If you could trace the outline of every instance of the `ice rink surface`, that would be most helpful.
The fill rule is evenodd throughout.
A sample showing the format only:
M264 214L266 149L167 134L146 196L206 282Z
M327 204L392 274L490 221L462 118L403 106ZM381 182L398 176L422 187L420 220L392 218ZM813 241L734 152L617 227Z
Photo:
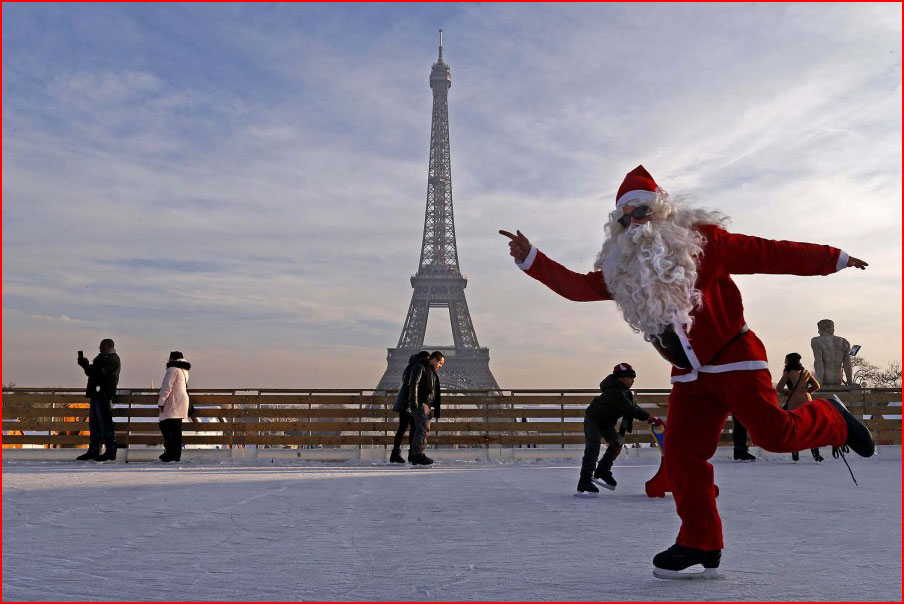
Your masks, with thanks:
M255 465L194 460L179 467L148 463L4 462L2 478L2 600L481 600L690 601L711 600L900 601L902 597L901 459L851 459L860 487L855 486L842 462L830 458L817 466L805 451L796 465L784 456L749 464L714 462L726 543L722 563L724 579L713 581L666 581L652 578L651 556L673 543L679 525L672 498L647 499L642 485L657 469L647 461L622 459L615 469L619 489L593 498L574 497L579 460L529 463L442 462L431 468L305 463Z

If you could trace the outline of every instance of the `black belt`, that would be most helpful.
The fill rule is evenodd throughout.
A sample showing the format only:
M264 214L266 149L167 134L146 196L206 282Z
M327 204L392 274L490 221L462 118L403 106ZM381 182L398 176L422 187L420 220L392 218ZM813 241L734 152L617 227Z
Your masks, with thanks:
M680 369L691 369L692 365L682 344L673 327L669 325L660 334L653 336L650 341L662 357L668 361L674 366ZM748 327L745 323L741 328L713 357L709 362L703 364L711 364L729 345L749 331Z

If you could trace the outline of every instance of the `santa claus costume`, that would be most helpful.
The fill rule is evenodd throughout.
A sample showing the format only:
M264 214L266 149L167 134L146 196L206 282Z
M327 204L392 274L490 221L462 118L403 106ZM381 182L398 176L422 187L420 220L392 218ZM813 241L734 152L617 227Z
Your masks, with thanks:
M723 426L730 412L748 428L753 443L770 452L789 452L831 445L843 451L849 447L862 456L872 455L874 450L870 432L837 401L814 400L791 412L780 409L770 375L764 345L745 322L741 295L730 275L760 273L806 275L829 275L849 265L849 256L841 250L827 245L771 240L725 231L726 217L715 212L684 210L661 189L641 165L627 175L616 197L616 208L607 227L609 233L594 270L583 275L566 269L532 246L517 266L565 298L576 301L615 300L627 320L672 366L665 446L668 474L681 524L675 545L654 557L654 574L661 578L686 578L684 570L701 563L705 570L697 576L715 577L724 543L713 487L713 468L709 461L716 451ZM674 253L675 241L680 241L681 253ZM860 268L866 264L852 258Z

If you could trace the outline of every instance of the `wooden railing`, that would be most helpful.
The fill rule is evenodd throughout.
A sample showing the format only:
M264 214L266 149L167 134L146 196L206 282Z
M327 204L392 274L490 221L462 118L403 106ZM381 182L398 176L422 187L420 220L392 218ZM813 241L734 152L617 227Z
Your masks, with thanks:
M391 445L399 416L391 410L394 394L379 395L370 390L288 390L270 389L236 390L189 390L196 411L196 421L183 423L184 444L229 447L253 446L270 447L354 447ZM597 390L506 390L490 394L472 391L443 393L442 418L433 424L429 443L438 446L560 446L584 444L582 414ZM2 446L78 447L88 445L88 406L82 389L36 388L15 388L2 390ZM114 402L113 412L118 443L125 446L162 445L162 439L157 424L156 391L144 389L121 390ZM863 418L879 444L901 444L901 389L866 389L836 392L856 416ZM667 419L667 390L635 390L635 400L652 414ZM651 442L644 423L627 436L626 443ZM722 434L721 444L730 444L732 423L729 417Z

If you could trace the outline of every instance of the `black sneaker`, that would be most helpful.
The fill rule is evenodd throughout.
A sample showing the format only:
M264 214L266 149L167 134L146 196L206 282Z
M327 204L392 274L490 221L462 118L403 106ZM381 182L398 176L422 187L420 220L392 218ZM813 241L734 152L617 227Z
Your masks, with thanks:
M847 428L847 439L843 446L848 447L862 457L869 457L874 455L875 451L874 443L871 435L867 427L860 421L854 417L837 397L833 397L827 401L832 404L845 421Z
M599 493L599 489L590 481L579 481L577 488L576 495L580 495L584 494L591 495L596 495Z
M399 450L395 449L392 451L389 459L390 463L400 463L404 464L405 462L401 455Z
M617 482L611 472L611 471L596 472L591 482L610 490L616 490Z
M655 577L666 579L690 579L703 578L707 579L720 577L718 570L721 558L721 550L709 551L682 546L676 543L666 550L656 555L653 560ZM704 570L700 572L680 572L696 565L702 565Z
M757 458L750 453L749 450L741 450L735 449L733 456L735 461L748 462L755 462Z

